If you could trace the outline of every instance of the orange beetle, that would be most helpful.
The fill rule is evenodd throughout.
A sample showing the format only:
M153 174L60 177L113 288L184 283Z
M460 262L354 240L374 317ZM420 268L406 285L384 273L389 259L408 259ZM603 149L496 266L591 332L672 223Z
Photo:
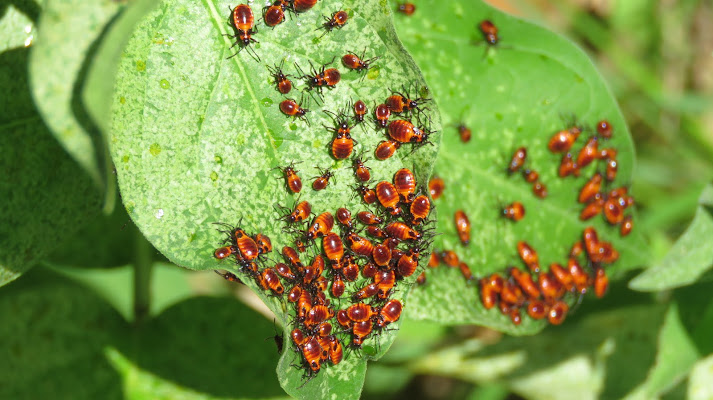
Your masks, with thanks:
M600 191L602 180L602 174L596 173L585 184L580 191L578 198L578 203L588 203L595 198L595 197Z
M530 270L534 273L539 273L540 269L539 262L539 258L537 253L527 242L523 241L519 241L517 244L517 249L520 257Z
M429 180L429 191L431 196L433 200L437 200L442 194L445 188L445 184L442 178L435 176Z
M549 310L545 302L541 300L530 300L527 307L527 312L530 317L537 320L544 319L547 315Z
M556 153L565 152L569 151L574 142L576 141L581 132L581 129L577 127L573 127L566 130L559 131L553 135L548 144L548 148L551 152Z
M609 284L609 280L603 268L596 268L595 270L594 285L594 289L595 295L599 298L603 297L607 290Z
M510 274L520 287L529 298L535 299L540 297L540 291L539 289L532 279L529 273L525 272L513 267L509 268Z
M547 316L550 323L554 325L558 325L563 322L569 310L569 306L563 300L559 300L551 305Z
M502 215L506 218L516 222L521 220L525 215L525 209L522 203L516 201L505 207L502 211Z
M455 224L457 233L462 244L468 245L470 241L471 227L469 220L466 214L461 210L457 210L454 215Z

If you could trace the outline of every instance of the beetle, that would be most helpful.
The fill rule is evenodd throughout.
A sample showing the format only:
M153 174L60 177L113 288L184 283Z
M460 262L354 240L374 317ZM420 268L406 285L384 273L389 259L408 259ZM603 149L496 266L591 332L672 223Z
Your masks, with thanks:
M462 244L464 245L468 245L470 241L471 231L471 225L469 220L467 216L463 210L457 210L454 214L455 225L457 233Z
M232 48L239 44L240 49L234 54L227 58L229 59L237 55L245 48L249 48L251 43L258 42L253 37L253 35L259 32L255 26L254 15L250 6L246 4L241 4L232 9L231 18L232 25L238 33L234 35L227 34L223 34L236 40L230 48ZM259 57L254 52L250 55L259 62Z
M281 94L287 94L291 91L292 87L292 83L289 78L291 76L284 73L282 68L284 64L284 59L278 67L277 63L274 67L267 67L270 74L273 78L275 82L276 88Z
M341 10L334 12L331 17L332 18L324 16L325 23L318 29L325 29L325 35L335 29L341 29L347 22L349 18L348 12Z
M364 51L360 57L355 52L349 52L342 57L342 63L348 68L355 71L360 73L364 71L368 71L371 67L372 63L380 58L379 56L373 57L368 59L364 59Z
M313 182L312 187L315 191L319 191L325 189L329 183L329 181L334 175L329 168L325 170L320 169L322 168L316 167L321 175L314 177L315 179Z

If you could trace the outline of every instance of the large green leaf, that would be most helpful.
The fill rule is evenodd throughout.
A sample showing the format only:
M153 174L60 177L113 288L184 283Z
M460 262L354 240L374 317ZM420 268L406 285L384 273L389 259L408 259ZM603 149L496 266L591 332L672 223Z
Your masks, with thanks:
M261 399L286 400L291 398L286 396L268 397L234 397L216 396L200 392L177 384L171 380L154 374L141 368L137 363L126 357L120 352L110 347L105 353L109 361L123 379L123 388L124 398L128 400L142 400L146 399L157 400L213 400L244 399L248 398L257 399Z
M193 298L174 305L140 328L129 326L120 315L89 289L67 280L48 269L37 268L0 292L0 312L4 319L0 327L0 353L4 361L0 365L0 399L133 399L251 399L285 397L272 373L278 357L271 337L274 333L273 323L231 298ZM116 271L102 270L100 274L112 274Z
M713 243L704 239L713 236L713 186L708 185L700 196L695 216L693 221L686 231L678 240L666 255L662 261L655 266L646 270L630 282L630 287L635 290L646 291L657 291L689 285L695 282L707 271L713 266Z
M284 395L273 372L279 356L273 338L275 334L273 323L234 299L224 298L197 297L178 303L167 309L140 329L140 338L136 354L132 355L132 348L122 349L125 354L129 355L140 368L164 379L199 392L218 397L266 398Z
M679 307L678 303L672 303L667 313L659 335L657 359L646 380L628 395L627 398L636 399L647 399L660 396L669 390L685 377L698 359L699 354L694 344L682 323L678 311Z
M0 398L17 400L47 398L58 399L123 399L119 376L111 367L102 354L107 346L115 345L116 338L121 338L120 332L127 333L127 327L120 315L89 291L69 282L42 268L37 268L0 291L0 313L3 317L0 326L0 352L4 361L0 364Z
M40 18L37 36L32 48L29 66L34 99L42 116L57 139L65 149L84 169L94 181L102 187L106 184L105 146L100 132L82 106L79 95L87 70L85 63L91 60L91 53L96 50L95 41L100 40L106 26L120 9L122 4L112 0L90 1L74 0L70 1L47 0Z
M124 53L117 80L111 147L124 203L132 219L151 242L174 263L192 269L232 268L231 262L219 263L211 255L223 238L212 222L239 223L250 233L267 233L277 251L295 239L282 231L274 203L291 207L298 197L288 193L278 171L272 169L296 161L305 186L299 199L309 201L315 214L345 206L354 212L365 209L354 190L351 161L333 161L328 148L333 135L322 126L335 124L322 110L339 111L351 100L363 99L370 108L390 95L390 88L409 87L427 96L417 67L396 40L386 5L375 2L320 2L310 11L292 17L272 30L259 23L258 43L251 45L262 61L252 59L247 49L230 60L232 40L221 35L233 32L227 24L230 2L207 0L202 2L167 0L137 28ZM294 62L306 70L310 61L318 66L351 51L360 53L366 47L365 57L381 56L365 77L336 64L342 73L342 80L334 90L325 90L323 103L312 100L307 117L311 124L286 118L277 107L284 97L276 91L266 67L285 62L286 73L295 74ZM367 358L377 358L388 349L396 330L380 334L378 342L368 341L361 356L353 351L339 366L326 368L304 385L303 370L290 365L299 362L297 354L286 349L278 367L280 382L290 395L302 398L333 396L352 399L360 394ZM374 180L391 180L396 170L404 166L411 168L422 185L427 181L436 153L436 146L425 146L412 153L406 145L392 159L369 162ZM385 136L369 121L351 130L358 143L353 152L370 154ZM346 9L351 17L345 26L324 36L316 29L337 9ZM287 302L257 290L262 299L278 315L287 333L290 328ZM316 167L333 168L335 176L327 189L319 193L309 188ZM296 89L287 96L299 101L304 82L293 79ZM408 281L400 284L394 298L404 299L409 288ZM440 130L437 109L431 104L432 130ZM439 143L440 133L432 134L431 141ZM364 282L349 285L347 294ZM245 283L256 290L255 283L249 280Z
M0 212L0 239L3 244L0 254L0 286L16 278L59 245L64 237L71 235L98 211L99 198L91 182L53 138L37 111L31 99L27 74L28 48L15 48L0 53L0 65L5 73L0 76L0 91L13 94L0 98L0 109L5 110L0 117L0 196L3 200L3 206Z
M565 263L569 249L587 225L595 226L603 240L611 241L622 257L607 270L611 275L643 264L646 259L643 241L636 231L624 239L619 236L618 227L609 227L601 216L585 222L578 219L582 206L576 202L578 191L594 172L596 162L583 170L580 178L558 178L557 172L561 156L548 152L547 143L554 133L570 126L572 117L587 128L573 148L577 151L592 133L597 120L606 119L615 127L612 139L599 145L618 148L619 171L613 186L629 185L634 167L634 148L622 114L602 78L586 55L569 41L547 30L495 10L481 2L443 1L420 1L413 16L396 15L395 22L399 36L422 69L443 117L444 137L434 172L445 180L446 187L443 196L435 202L439 210L437 248L453 249L470 267L476 277L504 271L506 266L519 263L516 247L518 241L525 240L537 250L543 268L554 262ZM545 325L524 316L521 326L515 326L495 308L487 312L481 304L476 285L466 285L457 269L442 268L428 273L428 285L414 291L409 316L452 324L475 323L518 335L535 333ZM539 173L549 192L545 200L535 197L529 184L518 174L510 176L505 172L511 156L520 145L527 148L527 164ZM458 209L465 210L472 225L472 240L470 246L462 247L455 232L453 214ZM484 19L490 19L499 29L500 43L493 47L486 46L477 26ZM499 208L514 201L522 201L526 210L526 217L516 224L501 217ZM461 123L471 128L473 138L467 143L461 143L456 125Z
M135 257L135 247L138 240L145 240L136 227L131 221L123 207L116 207L110 216L101 214L86 218L86 224L73 235L67 235L55 251L48 255L45 261L51 265L75 267L102 268L117 267L131 263ZM156 254L157 258L162 256Z

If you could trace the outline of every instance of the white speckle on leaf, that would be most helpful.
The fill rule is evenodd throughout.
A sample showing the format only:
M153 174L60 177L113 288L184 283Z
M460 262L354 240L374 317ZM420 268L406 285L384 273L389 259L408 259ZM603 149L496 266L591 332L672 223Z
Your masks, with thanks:
M164 213L163 209L158 209L156 213L155 212L155 217L158 219L163 218L161 217L165 214Z

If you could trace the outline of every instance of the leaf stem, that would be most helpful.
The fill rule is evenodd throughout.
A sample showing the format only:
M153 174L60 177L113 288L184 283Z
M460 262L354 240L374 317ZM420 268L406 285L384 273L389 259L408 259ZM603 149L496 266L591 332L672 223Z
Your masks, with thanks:
M103 211L104 215L109 215L114 211L116 204L117 185L116 174L108 146L105 142L103 148L105 153L104 157L105 163L105 168L104 172L106 177L105 183L106 187L105 187Z
M134 280L134 324L141 325L149 315L151 295L151 284L152 262L151 251L152 247L146 238L137 229L137 234L135 239Z

